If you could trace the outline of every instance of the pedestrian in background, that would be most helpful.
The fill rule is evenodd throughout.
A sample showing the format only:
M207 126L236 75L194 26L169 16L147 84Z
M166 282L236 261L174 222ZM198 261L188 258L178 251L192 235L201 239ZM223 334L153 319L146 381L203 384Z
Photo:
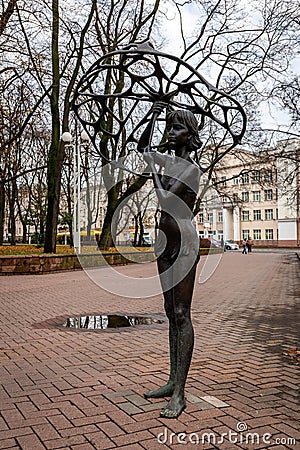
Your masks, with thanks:
M253 242L252 238L249 236L246 242L246 246L247 246L248 253L251 253L252 252L252 248Z
M244 239L242 242L243 249L242 254L247 254L247 241Z

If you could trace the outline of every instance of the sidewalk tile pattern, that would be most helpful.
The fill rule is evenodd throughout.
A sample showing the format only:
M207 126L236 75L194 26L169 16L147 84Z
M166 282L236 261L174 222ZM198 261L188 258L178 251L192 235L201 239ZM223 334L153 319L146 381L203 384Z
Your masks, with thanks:
M254 253L248 256L226 252L212 277L203 284L196 283L193 302L193 322L195 330L195 345L193 359L186 386L187 409L176 421L158 417L160 410L166 403L166 399L145 399L142 394L167 382L169 364L167 323L148 326L91 331L69 330L60 326L67 317L92 314L152 314L164 316L162 296L133 299L119 297L103 290L91 281L83 271L43 275L13 276L1 277L0 288L1 326L0 332L0 449L38 450L43 449L101 450L118 448L132 450L169 448L234 449L300 449L300 398L299 394L300 366L298 361L289 357L289 350L300 345L299 326L300 261L292 254ZM125 266L118 269L129 276L141 277L155 270L155 263ZM199 273L205 261L203 257L199 267Z

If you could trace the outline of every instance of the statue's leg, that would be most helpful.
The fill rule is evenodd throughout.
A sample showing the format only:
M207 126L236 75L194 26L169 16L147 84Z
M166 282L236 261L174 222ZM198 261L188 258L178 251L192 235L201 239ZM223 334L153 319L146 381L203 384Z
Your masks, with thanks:
M192 324L190 312L196 269L196 263L188 274L174 289L174 301L175 319L177 330L177 364L175 385L172 396L166 408L161 411L161 416L168 418L175 418L179 416L186 406L184 394L184 389L187 376L191 361L194 343L194 332ZM184 264L184 257L181 264Z
M157 262L160 275L169 269L168 280L161 276L161 281L163 289L167 289L164 292L164 305L166 313L169 323L169 338L170 360L170 372L169 379L167 384L155 390L148 391L143 395L147 398L158 398L172 396L174 389L176 377L177 365L177 357L178 351L177 347L178 337L178 330L176 326L175 320L174 307L174 300L173 298L174 292L173 288L169 289L171 285L171 281L172 273L170 269L171 266L169 262L162 260L158 260Z

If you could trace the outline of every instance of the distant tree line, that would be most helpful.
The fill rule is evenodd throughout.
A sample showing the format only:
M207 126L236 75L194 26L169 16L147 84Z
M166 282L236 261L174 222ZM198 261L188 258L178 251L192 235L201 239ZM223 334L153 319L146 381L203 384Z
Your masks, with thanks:
M180 32L174 53L203 74L218 88L235 97L245 108L248 118L247 132L242 144L254 151L274 150L274 142L279 139L299 138L299 77L295 70L295 57L299 50L299 16L297 3L284 0L256 1L246 6L235 0L219 0L180 2L173 0L146 2L138 0L123 0L112 2L89 0L68 2L60 0L3 0L1 4L0 31L0 245L3 244L4 221L8 220L12 245L16 241L16 216L22 222L24 243L29 226L34 226L38 240L44 247L45 252L55 252L58 226L62 222L72 234L73 198L73 147L61 141L62 132L69 131L73 134L73 146L80 145L81 130L71 110L71 101L75 86L86 69L101 56L131 42L151 41L157 49L164 50L167 44L166 27L172 17L176 17ZM121 156L117 146L113 153L105 135L99 135L99 152L87 146L81 145L82 180L86 188L102 165L106 167L101 176L107 191L106 214L99 243L102 249L113 245L111 225L112 215L125 199L139 191L147 180L131 173L121 173L120 168L106 164L108 158L116 160ZM207 124L203 134L205 146L211 148L208 178L212 184L223 144L215 142L215 126ZM265 125L265 116L269 108L276 108L289 114L290 126L270 127ZM123 76L108 72L102 84L106 95L122 88ZM95 219L98 202L91 197L89 228ZM290 157L283 146L278 146L278 157ZM299 164L297 160L291 176L297 176ZM141 215L134 209L135 221L141 220ZM188 21L192 15L195 19L192 28ZM113 118L109 126L114 129Z

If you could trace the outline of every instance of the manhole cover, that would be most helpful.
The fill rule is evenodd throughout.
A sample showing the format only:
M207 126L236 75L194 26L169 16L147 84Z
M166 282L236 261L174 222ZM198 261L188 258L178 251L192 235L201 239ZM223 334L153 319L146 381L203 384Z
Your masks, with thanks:
M95 330L111 328L129 327L133 327L137 325L147 325L160 324L164 323L164 320L156 318L149 316L106 315L87 315L85 316L78 316L67 318L63 325L64 327L74 329L84 329Z

